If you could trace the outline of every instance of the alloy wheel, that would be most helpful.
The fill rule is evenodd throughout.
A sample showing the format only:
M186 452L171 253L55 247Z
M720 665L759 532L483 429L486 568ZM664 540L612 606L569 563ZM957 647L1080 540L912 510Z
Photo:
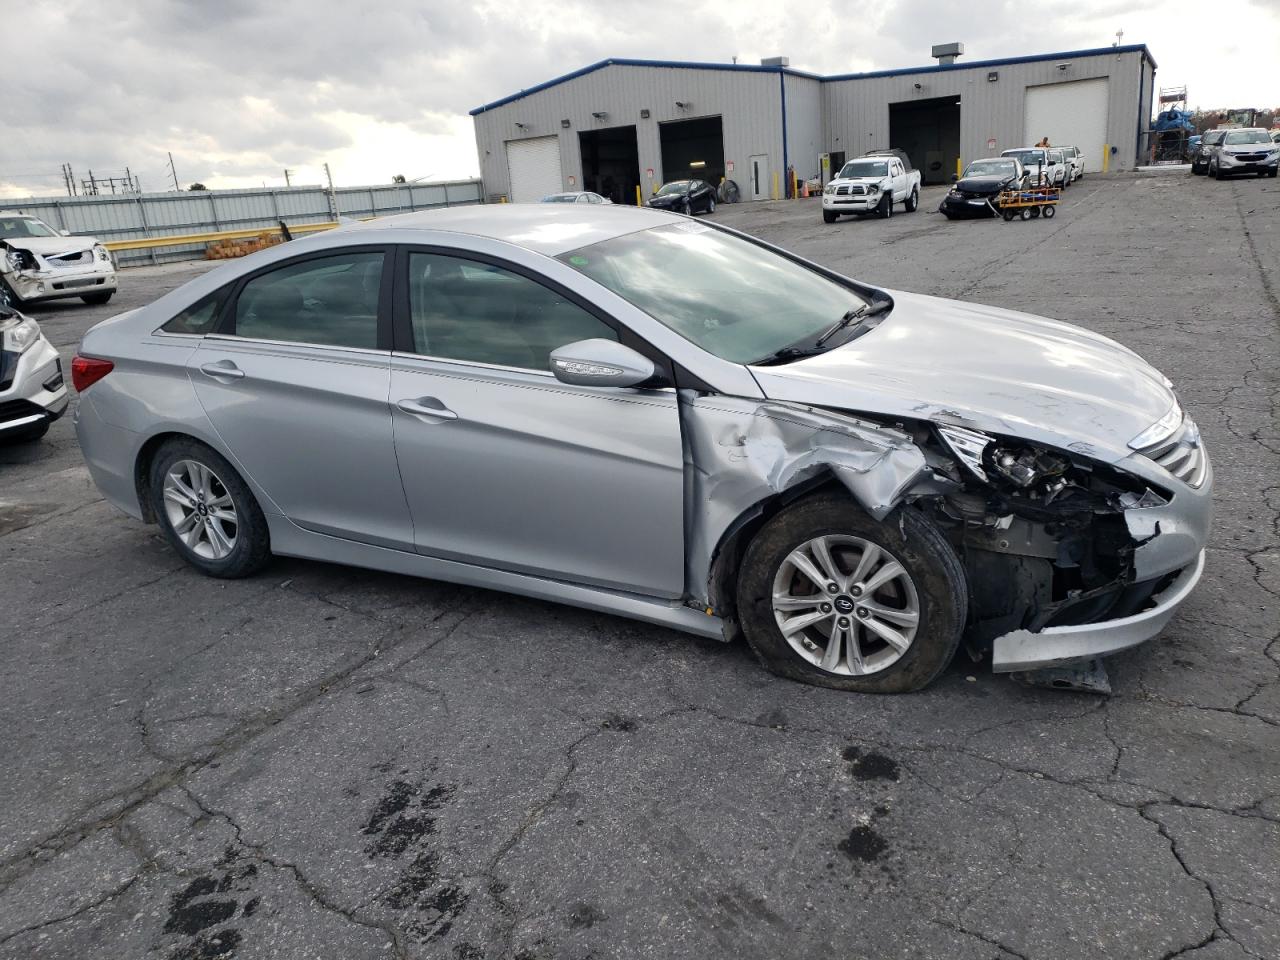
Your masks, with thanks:
M920 622L920 603L913 580L903 565L890 552L861 537L829 534L809 540L787 554L774 577L771 602L775 621L785 640L796 653L811 664L829 673L856 676L878 673L896 663L910 649Z
M239 526L234 500L220 478L208 467L194 460L185 459L174 462L165 473L162 492L166 516L175 533L192 552L205 560L222 560L229 556L235 547Z

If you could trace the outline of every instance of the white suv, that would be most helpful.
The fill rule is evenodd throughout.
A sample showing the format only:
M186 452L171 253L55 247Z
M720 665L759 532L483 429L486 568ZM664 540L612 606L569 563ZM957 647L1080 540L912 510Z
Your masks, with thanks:
M78 297L88 304L106 304L117 289L116 264L110 252L93 237L70 236L67 231L58 231L37 217L19 212L0 210L0 303L6 300L15 308L34 302Z
M0 302L0 443L34 441L44 435L52 421L58 419L67 408L69 397L58 352L45 337L35 321Z

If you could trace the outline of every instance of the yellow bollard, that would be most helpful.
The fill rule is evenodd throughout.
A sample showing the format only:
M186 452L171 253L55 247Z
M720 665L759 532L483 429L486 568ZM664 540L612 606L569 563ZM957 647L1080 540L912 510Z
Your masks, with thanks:
M1103 150L1102 167L1102 173L1106 174L1109 170L1110 146L1109 144L1104 144Z
M960 157L957 157L956 164L956 175L959 179L963 172L962 161Z
M776 200L780 198L779 185L779 172L774 171L773 176L772 199Z
M800 186L801 180L799 175L793 175L793 192L792 199L800 199Z
M636 206L643 206L643 203L641 186L637 183L635 190Z

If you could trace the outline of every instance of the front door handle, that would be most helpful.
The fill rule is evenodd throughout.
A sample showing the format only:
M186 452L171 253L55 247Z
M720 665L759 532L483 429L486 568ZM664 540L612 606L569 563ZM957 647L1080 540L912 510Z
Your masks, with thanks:
M427 418L436 421L449 421L458 419L458 415L444 406L442 402L433 397L422 397L414 399L404 399L397 403L398 408L404 412L415 416Z
M200 367L201 372L210 377L221 380L230 380L241 379L245 377L245 373L241 370L231 360L221 360L216 362L205 364Z

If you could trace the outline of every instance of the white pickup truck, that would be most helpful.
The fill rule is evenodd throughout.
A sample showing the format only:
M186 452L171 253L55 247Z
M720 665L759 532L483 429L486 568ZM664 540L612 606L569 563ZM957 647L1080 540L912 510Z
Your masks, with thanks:
M841 214L864 214L873 212L886 218L892 215L894 203L902 202L906 212L914 212L918 207L921 182L921 172L912 168L905 154L898 150L873 152L848 162L841 168L836 177L825 186L822 197L823 217L825 223L834 223Z

